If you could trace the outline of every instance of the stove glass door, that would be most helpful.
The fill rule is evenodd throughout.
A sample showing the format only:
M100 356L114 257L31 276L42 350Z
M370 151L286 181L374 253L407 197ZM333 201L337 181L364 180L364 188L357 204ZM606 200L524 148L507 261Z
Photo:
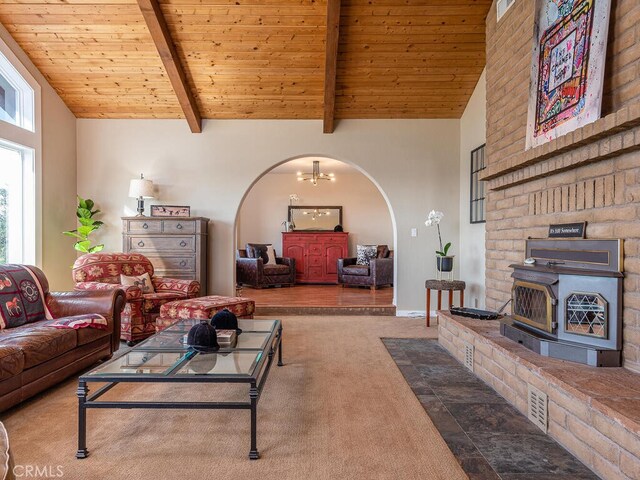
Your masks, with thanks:
M540 284L518 280L516 280L513 285L512 292L513 303L512 312L513 317L517 320L528 325L549 333L554 333L553 317L552 294L547 286Z
M606 339L608 338L608 303L603 297L596 293L589 293L573 292L565 299L565 331L568 333L590 336Z

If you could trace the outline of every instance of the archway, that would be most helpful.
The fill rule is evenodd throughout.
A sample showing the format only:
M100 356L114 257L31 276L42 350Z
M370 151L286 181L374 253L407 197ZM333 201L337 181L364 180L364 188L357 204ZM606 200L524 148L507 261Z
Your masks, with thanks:
M261 225L252 225L255 220L263 223L262 228L271 232L271 237L275 238L276 233L281 238L282 227L280 222L287 219L286 210L289 195L297 190L306 191L302 185L309 185L305 182L297 182L298 188L290 181L295 179L295 170L309 171L313 160L319 160L323 171L330 171L338 169L336 186L350 179L352 186L362 185L364 194L377 197L370 203L379 206L378 214L366 219L366 212L358 211L352 200L350 208L345 209L345 231L355 224L358 231L349 233L349 253L355 256L356 244L376 243L387 244L393 249L397 242L397 233L396 218L388 197L375 178L355 162L348 160L320 154L306 154L283 159L262 172L254 179L243 194L235 215L233 233L234 255L240 244L244 245L250 232L260 231ZM263 195L262 199L277 195L279 204L273 204L271 209L280 211L279 222L275 219L268 207L256 201L256 195ZM393 281L394 289L385 293L390 294L390 305L395 306L397 302L397 257L393 257ZM317 188L307 188L307 194L300 203L309 206L322 195L311 195L311 190L315 194L324 188L320 186ZM340 204L340 201L322 202L324 206ZM342 190L342 196L338 194L338 200L349 202ZM252 211L256 206L263 211L261 215ZM280 247L279 241L271 241L274 245ZM250 214L242 208L251 207ZM253 238L247 242L262 242ZM385 228L385 221L387 226L385 234L380 234ZM277 187L272 186L277 176ZM360 208L367 209L366 202ZM367 220L371 225L363 224ZM374 226L380 224L377 231Z

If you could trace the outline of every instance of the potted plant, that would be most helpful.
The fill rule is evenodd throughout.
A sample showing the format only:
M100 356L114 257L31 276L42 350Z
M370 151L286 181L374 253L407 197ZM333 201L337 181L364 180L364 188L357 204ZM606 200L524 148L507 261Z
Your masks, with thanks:
M84 253L96 253L104 250L104 244L92 245L89 236L103 225L102 221L93 219L93 216L101 212L98 210L92 210L94 206L94 202L90 199L84 199L78 196L78 205L76 211L76 215L80 224L77 229L63 232L66 235L76 238L76 242L73 247L78 251Z
M286 223L285 228L286 226L286 231L287 231L291 232L295 230L296 226L293 220L293 218L290 218ZM289 206L292 206L294 202L298 202L299 200L299 196L295 193L289 195Z
M437 226L440 250L436 250L436 262L438 271L443 272L451 272L453 269L453 256L449 256L448 253L451 246L451 242L446 243L443 247L440 229L440 222L444 216L443 212L432 210L429 214L427 219L424 224L429 227L435 225Z

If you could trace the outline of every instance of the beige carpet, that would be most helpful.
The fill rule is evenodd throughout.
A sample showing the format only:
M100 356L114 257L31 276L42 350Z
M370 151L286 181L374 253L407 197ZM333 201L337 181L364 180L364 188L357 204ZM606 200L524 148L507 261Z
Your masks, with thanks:
M88 410L88 437L89 459L75 460L77 417L76 381L71 380L2 415L8 431L16 465L61 466L65 479L174 479L183 478L328 480L343 479L463 479L467 478L417 400L382 343L379 337L436 337L436 328L424 328L424 320L389 317L284 317L284 367L273 366L259 405L258 418L258 448L263 458L257 461L248 461L249 439L249 411L231 411ZM103 398L207 399L238 398L239 391L214 385L189 386L119 385Z

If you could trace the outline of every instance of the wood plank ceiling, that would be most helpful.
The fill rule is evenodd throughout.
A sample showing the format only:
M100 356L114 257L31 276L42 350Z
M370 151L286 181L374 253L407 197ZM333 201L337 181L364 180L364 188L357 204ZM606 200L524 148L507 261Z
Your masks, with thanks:
M203 118L322 119L324 112L325 52L327 29L327 0L159 0L160 6L198 109ZM485 18L492 0L341 0L335 88L335 118L460 118L485 64ZM78 118L184 118L184 114L136 0L0 0L0 20Z

